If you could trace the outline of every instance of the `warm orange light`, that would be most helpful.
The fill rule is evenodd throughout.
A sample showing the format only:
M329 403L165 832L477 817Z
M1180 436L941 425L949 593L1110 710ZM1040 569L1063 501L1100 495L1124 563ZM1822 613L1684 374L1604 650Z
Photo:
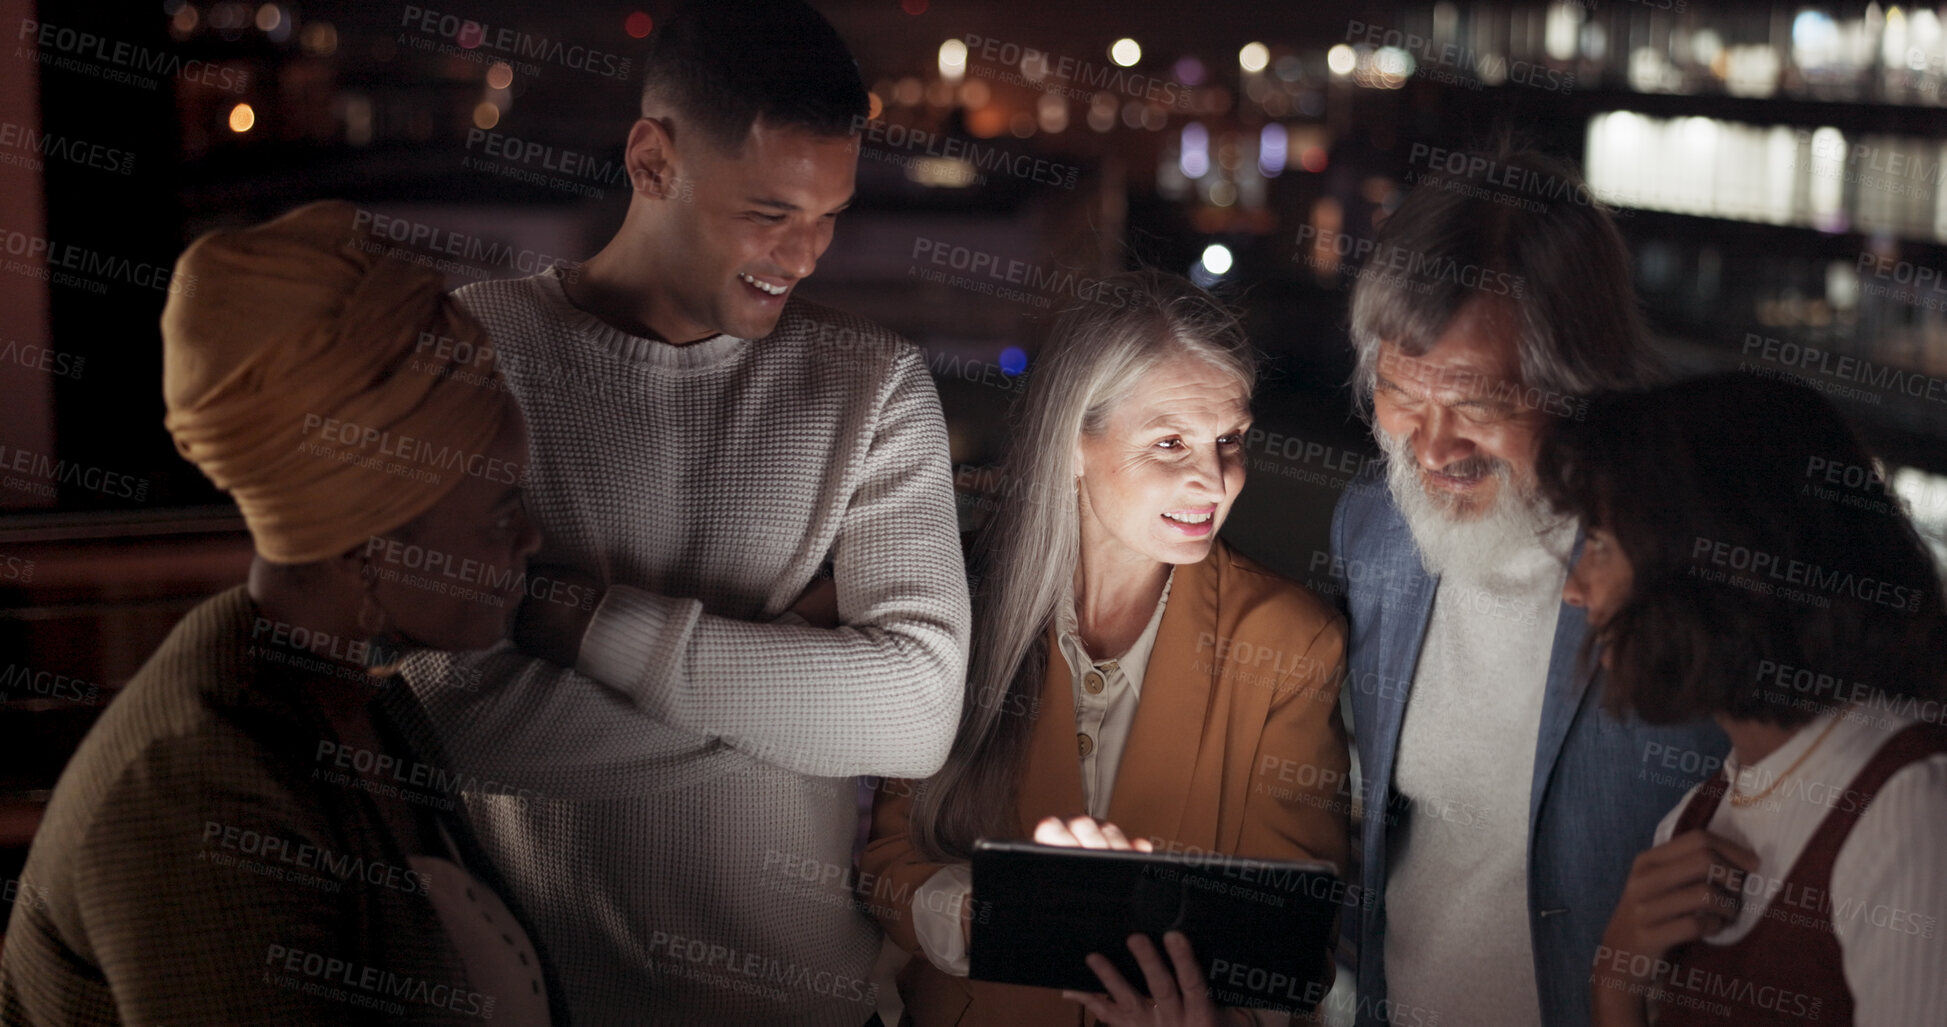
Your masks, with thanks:
M300 45L306 53L316 56L332 56L338 48L338 37L334 26L328 22L319 21L306 24L299 34Z
M868 120L878 120L883 113L884 105L883 100L876 92L868 93L869 103Z
M639 39L646 38L653 29L653 21L650 15L642 11L634 11L625 18L625 32L633 38Z
M1009 120L1007 112L997 105L991 105L968 113L966 121L969 134L979 138L993 138L1008 130Z
M501 116L501 111L499 107L490 101L483 101L474 108L473 117L474 126L482 130L489 130L496 126Z
M513 72L511 66L505 62L495 62L488 70L486 78L487 85L494 89L507 89L513 81Z
M248 103L238 103L231 111L228 117L228 127L235 133L241 134L250 131L254 125L256 118L253 108Z

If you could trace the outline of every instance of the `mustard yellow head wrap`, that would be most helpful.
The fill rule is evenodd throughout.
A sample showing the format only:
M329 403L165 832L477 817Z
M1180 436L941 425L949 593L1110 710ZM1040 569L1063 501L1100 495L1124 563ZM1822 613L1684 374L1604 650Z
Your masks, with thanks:
M310 563L343 554L429 510L469 473L516 481L521 468L485 467L483 451L516 408L495 370L485 331L445 294L441 274L384 255L388 247L364 229L369 220L347 202L313 203L260 226L205 234L184 251L175 270L195 287L171 293L163 312L165 423L180 453L236 499L262 558L279 563Z

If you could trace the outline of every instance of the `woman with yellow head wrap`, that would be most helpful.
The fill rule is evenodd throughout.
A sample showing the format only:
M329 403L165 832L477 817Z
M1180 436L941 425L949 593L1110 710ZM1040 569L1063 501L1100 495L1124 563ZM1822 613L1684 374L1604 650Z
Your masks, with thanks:
M173 293L163 313L165 422L181 454L237 500L257 550L248 581L191 611L109 707L66 768L30 854L6 939L0 958L0 1021L10 1024L233 1023L369 1023L379 1016L415 1022L549 1023L551 989L538 954L460 816L460 789L503 790L444 771L415 701L380 668L406 649L484 649L502 639L526 589L525 560L539 545L521 505L527 443L522 416L500 381L484 331L446 297L439 274L395 259L365 229L370 217L346 203L314 203L256 228L207 234L183 253L176 274L196 285Z

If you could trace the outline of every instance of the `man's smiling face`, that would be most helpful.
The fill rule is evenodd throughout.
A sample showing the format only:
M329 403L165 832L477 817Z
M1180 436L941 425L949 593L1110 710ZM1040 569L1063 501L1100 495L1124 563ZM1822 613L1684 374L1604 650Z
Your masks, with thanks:
M1518 332L1517 308L1504 298L1484 295L1464 304L1426 354L1409 357L1391 342L1381 342L1373 396L1374 420L1380 431L1405 445L1426 495L1455 521L1475 520L1494 506L1506 481L1531 482L1543 414L1519 403L1521 374L1515 340Z
M832 239L837 215L852 202L859 148L856 137L819 135L805 129L770 126L761 120L753 125L739 152L729 154L695 133L680 143L680 179L689 184L688 202L674 201L663 226L682 255L672 272L683 279L673 292L682 317L694 327L694 338L720 332L743 338L760 338L772 332L795 283L811 275Z

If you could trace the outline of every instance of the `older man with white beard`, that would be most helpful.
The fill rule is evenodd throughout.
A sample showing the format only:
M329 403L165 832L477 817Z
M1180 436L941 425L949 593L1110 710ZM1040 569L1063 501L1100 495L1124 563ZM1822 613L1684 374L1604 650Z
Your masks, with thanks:
M1351 328L1358 359L1354 385L1387 459L1351 485L1334 514L1330 563L1349 623L1347 695L1362 782L1361 885L1345 917L1345 960L1357 969L1359 1025L1586 1025L1591 961L1635 854L1650 844L1657 821L1692 783L1717 766L1728 743L1709 722L1661 728L1601 713L1599 674L1577 657L1588 623L1561 595L1569 559L1582 542L1576 524L1553 521L1532 490L1537 439L1550 418L1577 415L1582 394L1647 384L1656 366L1635 308L1628 255L1612 222L1571 170L1534 153L1471 156L1465 174L1423 182L1385 223L1353 295Z

